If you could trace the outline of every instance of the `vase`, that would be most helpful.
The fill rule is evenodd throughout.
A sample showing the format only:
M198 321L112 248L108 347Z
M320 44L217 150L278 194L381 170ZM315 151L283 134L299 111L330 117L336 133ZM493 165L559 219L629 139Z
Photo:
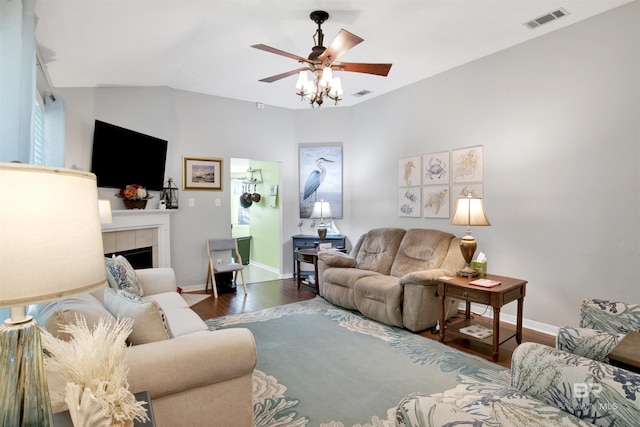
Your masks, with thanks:
M147 204L147 200L140 200L122 199L127 210L128 209L145 209Z

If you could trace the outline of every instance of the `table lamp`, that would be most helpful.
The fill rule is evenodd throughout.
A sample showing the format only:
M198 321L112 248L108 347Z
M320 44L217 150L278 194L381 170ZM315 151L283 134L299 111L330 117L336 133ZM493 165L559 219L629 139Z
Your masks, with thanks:
M0 308L10 308L11 315L0 327L0 408L0 424L8 426L52 426L53 422L38 323L25 313L27 305L59 299L71 295L89 292L104 285L106 278L95 175L80 171L13 163L0 163L0 193L4 201L0 213L0 234L2 241L0 248Z
M449 222L453 225L462 225L467 226L466 235L461 239L460 246L463 257L465 261L465 267L457 273L463 277L474 277L478 275L477 271L472 268L470 264L477 247L477 242L471 234L470 226L487 226L491 225L485 214L483 204L482 198L476 198L469 194L465 197L457 198L454 214Z
M325 240L327 232L326 224L324 223L324 219L332 216L330 205L330 203L321 200L320 202L315 202L310 218L316 219L320 219L320 223L317 229L318 234L321 241Z

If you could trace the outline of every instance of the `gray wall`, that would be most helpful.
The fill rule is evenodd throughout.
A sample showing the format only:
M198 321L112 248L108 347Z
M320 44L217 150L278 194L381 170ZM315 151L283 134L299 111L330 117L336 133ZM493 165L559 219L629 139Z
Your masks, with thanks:
M397 162L399 158L478 145L484 145L484 202L492 226L472 229L481 250L487 254L489 272L523 278L529 281L524 311L528 326L544 328L550 325L576 324L580 300L586 297L612 298L638 302L635 268L639 254L638 149L640 142L640 1L627 5L353 107L292 111L270 107L257 111L255 104L161 88L135 88L69 89L61 91L67 102L67 164L89 169L93 120L97 118L170 140L166 175L181 179L181 155L224 157L226 169L230 156L281 162L282 241L285 272L290 273L290 236L298 233L297 176L297 143L342 141L344 148L344 218L336 224L353 241L369 228L386 226L439 228L462 236L464 228L450 226L446 220L397 217ZM229 235L229 196L227 187L223 193L181 192L181 199L195 198L196 208L183 208L172 217L172 260L181 285L204 283L205 263L202 242L206 235ZM504 313L515 315L515 304L505 307ZM214 197L221 197L222 207L214 207Z

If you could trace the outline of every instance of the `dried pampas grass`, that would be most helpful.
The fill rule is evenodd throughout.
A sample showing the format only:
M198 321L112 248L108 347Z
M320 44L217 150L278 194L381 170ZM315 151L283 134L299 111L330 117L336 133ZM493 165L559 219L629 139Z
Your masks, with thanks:
M76 322L60 326L61 331L69 334L72 338L68 341L61 340L42 329L42 341L45 352L45 365L47 369L58 374L69 383L77 384L81 390L90 389L95 398L102 404L111 420L111 425L121 427L129 424L134 419L141 421L148 420L147 411L143 402L137 402L134 395L128 390L129 386L127 379L128 368L125 363L126 340L132 330L133 320L129 318L117 320L102 318L91 330L83 317L76 315ZM61 387L51 393L51 399L53 404L65 401L66 389Z

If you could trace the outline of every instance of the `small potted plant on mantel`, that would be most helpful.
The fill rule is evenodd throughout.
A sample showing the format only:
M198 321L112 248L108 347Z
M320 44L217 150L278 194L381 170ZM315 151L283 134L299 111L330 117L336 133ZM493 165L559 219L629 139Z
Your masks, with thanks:
M119 190L121 191L115 195L122 199L127 210L128 209L145 209L148 200L152 198L146 189L140 185L136 184L131 184L126 186L126 188Z

